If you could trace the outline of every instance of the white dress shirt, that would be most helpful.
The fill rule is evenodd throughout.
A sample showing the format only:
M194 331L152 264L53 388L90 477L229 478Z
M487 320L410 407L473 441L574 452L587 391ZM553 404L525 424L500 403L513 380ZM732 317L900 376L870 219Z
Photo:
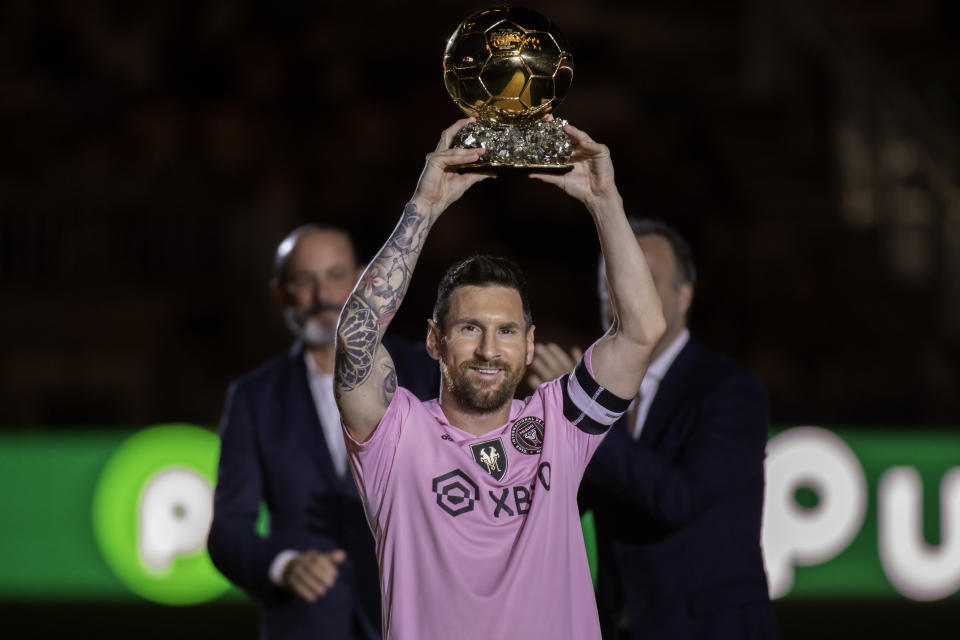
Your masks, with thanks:
M347 470L347 453L341 429L340 415L334 398L333 375L320 372L308 350L304 354L309 386L327 447L332 459L337 475L342 478ZM299 550L284 550L275 557L269 568L270 581L277 585L282 585L284 571L289 562L299 555Z
M347 454L341 427L341 420L334 396L333 375L320 372L309 352L305 350L304 357L306 362L309 385L328 450L331 456L337 475L342 478L347 473Z
M631 430L632 436L635 440L639 438L660 383L679 353L689 340L690 332L685 328L677 337L649 366L642 381L638 395L634 400L627 415L632 415L636 411L636 417Z

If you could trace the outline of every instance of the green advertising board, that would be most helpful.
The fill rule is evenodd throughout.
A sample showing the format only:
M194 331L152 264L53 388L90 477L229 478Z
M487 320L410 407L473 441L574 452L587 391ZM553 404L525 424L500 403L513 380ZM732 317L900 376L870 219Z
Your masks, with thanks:
M875 598L902 597L920 601L938 600L955 595L960 589L960 434L953 430L829 430L813 427L798 427L778 433L767 445L763 545L772 596L796 598Z
M210 520L219 444L212 430L181 424L154 427L133 433L105 432L0 433L0 467L7 484L0 498L3 520L0 543L0 601L120 601L142 599L176 606L244 597L215 570L204 547ZM791 599L895 598L931 601L955 596L960 589L960 435L951 430L879 430L800 427L781 431L769 442L763 542L773 596ZM592 523L588 513L584 523L588 547L593 548ZM262 518L257 528L265 534L266 523Z
M0 500L6 525L0 536L0 600L126 600L137 597L164 604L190 604L203 602L225 594L241 596L213 566L205 549L220 442L214 432L194 426L177 424L130 432L11 434L0 435L0 467L9 483Z

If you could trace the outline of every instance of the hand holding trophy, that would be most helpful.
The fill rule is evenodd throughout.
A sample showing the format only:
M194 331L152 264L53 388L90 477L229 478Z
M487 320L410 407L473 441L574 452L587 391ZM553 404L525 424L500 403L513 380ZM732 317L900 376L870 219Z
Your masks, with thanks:
M532 10L514 7L496 7L475 12L462 22L449 39L443 59L444 80L448 93L463 111L478 120L461 128L454 137L453 148L482 148L486 150L479 161L459 166L459 171L488 171L492 169L517 169L525 171L564 173L573 169L568 162L572 149L570 139L562 128L567 122L557 119L544 119L565 97L573 78L573 59L563 35L546 17Z

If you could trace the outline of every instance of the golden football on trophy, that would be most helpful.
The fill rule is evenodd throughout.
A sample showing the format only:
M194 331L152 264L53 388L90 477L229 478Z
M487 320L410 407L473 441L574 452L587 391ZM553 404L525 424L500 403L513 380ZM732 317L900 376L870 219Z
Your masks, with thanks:
M477 118L478 122L465 126L456 136L453 146L463 148L483 147L487 150L480 162L464 166L465 169L503 167L531 170L569 171L570 142L561 127L566 123L560 120L543 120L565 97L573 78L573 58L563 35L547 18L533 10L515 7L496 7L475 12L462 22L449 39L443 59L444 80L448 93L464 112Z

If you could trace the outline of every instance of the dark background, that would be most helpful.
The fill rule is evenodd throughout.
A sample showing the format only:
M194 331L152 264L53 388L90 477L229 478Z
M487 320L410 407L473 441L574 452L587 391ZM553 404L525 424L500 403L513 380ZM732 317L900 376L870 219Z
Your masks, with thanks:
M172 420L215 426L228 381L283 349L289 340L267 293L272 252L288 230L309 220L341 225L351 230L366 260L391 231L441 130L461 116L443 88L439 63L447 38L461 19L484 4L452 2L193 1L157 2L90 1L0 3L0 426L9 429L136 428ZM774 424L957 425L960 412L960 90L960 4L946 0L691 0L530 2L562 28L575 52L575 83L558 113L611 147L627 212L666 218L691 239L701 272L690 324L701 340L749 365L771 392ZM431 235L395 328L415 339L423 335L436 281L452 260L478 251L508 255L528 271L538 338L585 346L600 333L595 292L597 244L591 220L579 204L549 186L508 176L476 186L440 220ZM868 605L778 603L787 637L801 638L837 627L853 638L870 625L899 637L894 620L926 621L928 638L942 631L954 605L886 605L880 618ZM120 618L194 630L223 623L251 638L252 609L222 606L187 610L127 607ZM50 617L42 607L22 605L9 612L36 630L64 615L81 629L99 611L67 606Z

